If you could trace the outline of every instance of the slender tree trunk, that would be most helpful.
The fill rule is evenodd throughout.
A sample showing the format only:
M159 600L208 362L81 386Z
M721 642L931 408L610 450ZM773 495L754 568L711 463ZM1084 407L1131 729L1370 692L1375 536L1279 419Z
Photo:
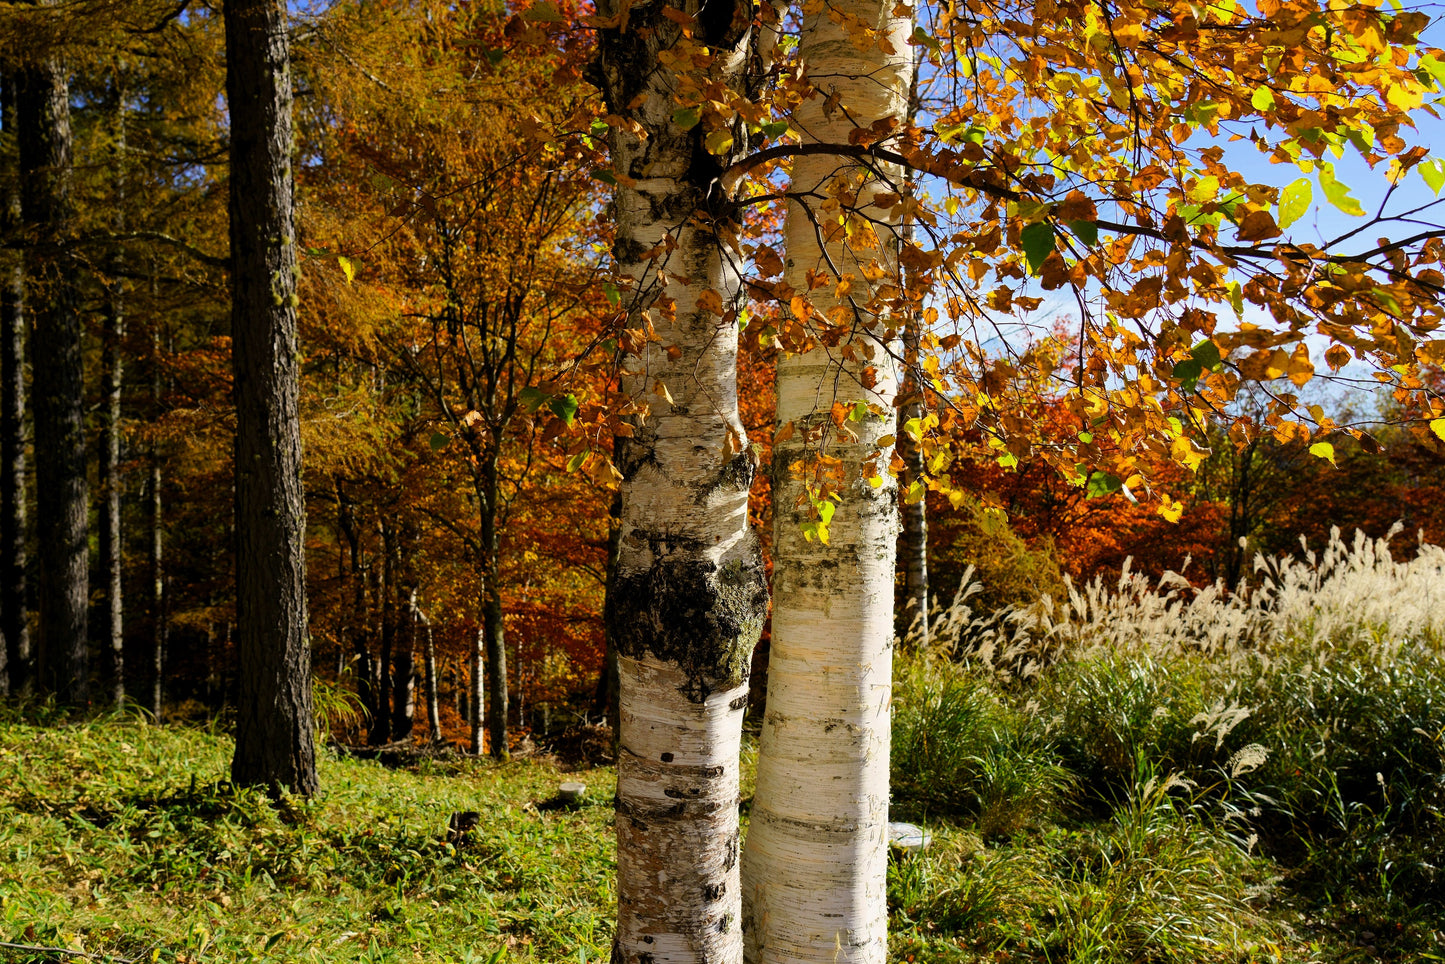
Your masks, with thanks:
M392 736L393 660L395 621L393 588L394 572L392 549L392 532L386 523L378 524L381 545L380 554L381 558L376 595L380 621L380 652L377 667L379 677L376 695L378 706L370 735L370 742L377 745L389 742Z
M483 655L484 651L485 625L479 623L477 632L473 638L468 658L467 701L468 718L470 723L470 740L469 751L475 755L481 755L484 751L484 722L483 715L484 668Z
M153 439L150 445L146 489L146 520L148 536L148 608L150 619L148 646L145 663L144 684L145 705L154 721L159 722L163 708L164 666L166 635L162 469L163 455L159 441ZM163 402L163 378L161 372L161 334L158 326L153 326L151 340L151 409L153 422L160 418Z
M233 781L308 795L318 789L305 587L304 503L298 405L297 266L292 173L292 98L285 5L278 0L229 0L224 9L227 58L227 94L232 134L230 217L231 225L233 362L237 416L236 448L237 598L240 662L240 685Z
M617 805L618 918L613 964L649 964L654 961L736 964L741 954L738 814L739 752L751 654L766 616L766 585L756 540L747 527L747 499L756 464L737 411L737 315L742 299L739 266L727 241L738 228L738 210L720 174L747 143L741 124L719 155L708 152L704 125L679 126L676 96L679 79L669 67L707 49L708 80L750 96L751 70L766 71L772 57L755 44L751 3L682 3L682 12L698 17L692 40L658 7L604 2L598 14L620 16L622 26L601 30L594 74L609 109L639 123L644 139L615 124L611 129L611 156L617 175L615 257L632 328L654 328L657 336L624 361L623 390L648 412L614 457L624 478L617 569L608 605L616 635L620 699Z
M604 665L594 701L594 710L603 718L613 734L613 749L615 754L618 738L618 663L614 606L615 602L615 582L620 549L622 501L621 492L616 491L609 506L609 529L605 591L604 626L604 642L605 648Z
M415 721L415 664L416 624L415 589L403 583L396 590L405 602L396 618L397 623L395 656L392 739L410 741Z
M19 71L18 124L22 186L22 215L30 236L26 269L33 334L31 342L33 371L41 376L35 383L33 397L40 569L40 678L42 687L64 703L83 704L88 698L88 610L89 600L88 489L83 412L84 386L82 340L77 284L78 266L73 247L72 148L68 83L63 65L49 57Z
M25 435L25 376L24 273L20 255L0 251L0 634L3 638L4 671L0 673L0 693L25 694L30 691L31 652L28 618ZM22 224L18 171L16 73L7 71L0 78L0 173L0 238L10 238Z
M888 472L897 378L888 305L872 303L885 291L867 278L897 278L896 239L886 235L892 203L872 204L874 194L898 191L897 171L886 179L826 154L795 158L791 190L829 199L812 212L790 202L786 215L787 281L795 290L809 291L811 276L827 279L811 296L819 316L853 325L840 351L819 347L778 360L778 426L795 426L793 436L775 444L773 468L774 529L773 608L767 699L742 884L748 960L759 962L883 962L887 959L886 900L889 738L897 493ZM903 122L912 64L907 40L912 24L890 0L838 0L804 17L799 56L821 93L798 106L794 123L808 141L848 144L850 132L888 117ZM801 478L797 466L816 466L819 445L838 462L841 478L823 477L842 502L815 488L812 469ZM828 537L806 538L803 526L819 501L832 506ZM870 413L835 428L831 406L866 401ZM881 243L870 243L865 230L845 231L839 220L863 216L875 226ZM854 35L859 24L876 33L866 45ZM839 198L856 198L857 215L841 209ZM853 283L851 293L836 291L843 279Z
M905 362L900 393L897 440L897 450L904 466L900 475L902 531L897 545L903 575L902 598L896 601L895 610L900 616L899 637L916 645L927 646L930 639L930 609L928 571L927 484L925 456L921 440L921 422L926 412L923 389L916 372L921 334L920 306L912 302L912 287L905 282L904 293L908 307L902 335ZM913 219L907 218L899 234L904 243L913 241ZM911 93L909 107L910 123L916 110ZM917 87L917 65L915 61L912 89ZM918 425L920 437L916 438L908 428Z
M494 759L505 759L509 754L507 730L509 701L504 617L499 579L499 544L497 522L499 490L497 457L494 451L483 463L480 498L480 532L482 548L482 623L486 655L486 685L488 701L486 719L488 751Z
M123 706L126 697L123 618L123 538L121 513L123 486L120 470L123 364L122 343L125 327L122 284L120 272L124 262L117 247L109 254L104 291L104 314L102 338L102 398L98 477L100 493L99 559L102 572L104 622L101 628L101 648L107 654L110 702L117 707ZM120 172L125 148L124 93L117 80L114 124L116 173L114 179L118 201L124 201L124 184Z
M413 592L412 607L425 633L424 663L427 707L429 727L429 737L432 744L439 744L442 739L439 715L438 671L433 628L430 620L422 609L416 606L416 598Z
M926 487L921 491L913 489L915 485L927 487L923 447L905 428L912 420L921 420L926 413L921 388L911 368L917 357L919 339L918 320L913 316L904 329L904 352L909 365L905 370L901 393L906 400L900 408L897 440L899 455L905 466L899 477L904 496L901 510L902 530L898 546L904 577L902 597L897 608L901 615L901 636L916 644L926 646L930 639L929 587L927 558L928 540Z

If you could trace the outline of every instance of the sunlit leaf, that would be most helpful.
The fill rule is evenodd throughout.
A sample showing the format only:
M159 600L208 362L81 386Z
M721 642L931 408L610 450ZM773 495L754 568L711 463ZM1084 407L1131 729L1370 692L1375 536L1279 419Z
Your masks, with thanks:
M1105 473L1094 473L1089 478L1086 489L1088 498L1100 498L1118 492L1122 489L1122 481L1115 476Z
M1301 177L1284 188L1279 201L1277 222L1280 228L1287 228L1307 212L1312 201L1312 184L1309 178Z
M1445 187L1445 159L1427 159L1417 166L1422 178L1436 196L1440 194L1442 187Z
M1350 188L1335 178L1333 165L1328 163L1321 163L1318 175L1322 189L1330 203L1343 212L1352 216L1363 216L1365 212L1356 198L1350 195Z

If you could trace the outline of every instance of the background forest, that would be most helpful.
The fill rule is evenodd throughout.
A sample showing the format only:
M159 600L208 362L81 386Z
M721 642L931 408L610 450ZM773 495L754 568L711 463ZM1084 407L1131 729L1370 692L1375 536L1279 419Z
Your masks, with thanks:
M279 803L221 780L238 703L235 373L232 364L232 138L222 13L212 4L105 2L89 17L0 17L0 781L0 959L231 960L595 960L610 953L615 858L606 829L616 779L618 548L630 440L625 361L659 340L618 281L617 112L599 92L595 37L568 8L345 0L291 14L296 242L295 307L311 680L325 794ZM892 810L933 834L929 848L888 864L889 952L895 960L1272 961L1445 960L1438 854L1445 841L1445 596L1445 422L1418 405L1445 390L1430 358L1391 381L1334 362L1328 384L1298 352L1204 417L1178 422L1163 455L1138 457L1128 432L1096 445L1068 385L1016 371L977 396L929 380L914 327L907 388L895 475L907 524L898 550ZM806 502L774 465L778 364L800 311L785 282L750 281L737 322L739 415L757 471L745 510L773 570L774 485ZM1027 345L934 339L935 354L1000 372L1009 359L1052 358L1047 370L1088 367L1076 317L1018 312ZM65 53L49 130L36 129L22 46ZM36 626L67 597L86 628L63 670L34 644ZM742 818L749 819L769 653L769 627L752 661ZM36 231L34 156L67 157L53 234ZM1014 227L1021 292L1052 285L1064 228L1040 251ZM752 265L778 276L781 204L746 214ZM1163 364L1190 392L1224 365L1184 339ZM734 149L705 106L671 115L719 157ZM807 541L828 542L828 484L808 489ZM78 492L83 511L59 520L39 493ZM873 417L832 400L837 429ZM554 794L561 778L588 784L580 801ZM1309 412L1310 431L1279 418L1285 407ZM978 404L977 422L937 416Z
M477 639L495 635L513 739L605 717L603 598L608 560L609 437L583 434L585 407L608 392L609 291L599 278L609 235L600 213L611 188L591 177L598 155L595 94L578 78L585 53L566 43L507 57L509 21L480 9L416 17L412 11L338 4L305 26L296 49L298 189L302 251L302 406L311 627L318 680L360 696L371 743L416 737L470 742ZM121 8L103 60L75 66L70 117L75 169L77 307L84 333L86 469L91 494L91 704L133 702L159 718L202 718L224 706L234 679L230 462L233 419L225 264L226 139L218 20L201 7L151 24L144 8ZM1377 424L1369 449L1346 439L1333 465L1309 454L1307 442L1260 437L1238 447L1207 426L1195 441L1209 455L1194 473L1177 469L1163 485L1186 506L1175 523L1128 497L1072 484L1042 460L1005 471L988 459L958 458L946 470L954 496L929 495L931 584L946 603L969 565L978 571L988 607L1027 602L1124 569L1156 576L1181 567L1194 584L1249 582L1253 557L1323 547L1333 526L1378 538L1400 523L1390 545L1400 554L1442 539L1442 457L1437 440L1393 427L1389 397L1334 391L1317 400L1340 423ZM766 448L773 421L770 350L744 358L746 428ZM34 494L17 389L5 397L16 514ZM17 600L37 581L34 526L12 526L6 585ZM15 200L17 138L11 97L4 142L9 197ZM769 482L760 476L751 501L755 521L770 521ZM24 624L22 602L6 624L12 640ZM439 698L434 710L423 697L430 677Z

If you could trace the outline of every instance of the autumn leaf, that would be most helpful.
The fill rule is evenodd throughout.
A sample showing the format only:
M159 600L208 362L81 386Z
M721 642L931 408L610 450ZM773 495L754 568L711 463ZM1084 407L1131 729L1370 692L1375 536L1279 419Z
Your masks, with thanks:
M1418 169L1422 178L1436 196L1440 195L1441 190L1445 185L1445 160L1439 159L1429 159L1419 164Z
M1308 178L1298 178L1286 187L1281 194L1278 209L1278 224L1280 228L1287 228L1306 213L1312 201L1312 184Z
M1309 453L1318 458L1328 461L1332 464L1336 464L1335 459L1335 449L1331 442L1324 441L1312 444L1309 448Z
M1267 211L1257 210L1246 215L1237 228L1237 237L1243 241L1259 241L1278 236L1281 232L1274 219Z
M1319 180L1326 197L1336 208L1351 216L1361 216L1365 213L1357 199L1350 195L1348 186L1337 180L1335 176L1333 165L1328 163L1322 163L1319 168Z

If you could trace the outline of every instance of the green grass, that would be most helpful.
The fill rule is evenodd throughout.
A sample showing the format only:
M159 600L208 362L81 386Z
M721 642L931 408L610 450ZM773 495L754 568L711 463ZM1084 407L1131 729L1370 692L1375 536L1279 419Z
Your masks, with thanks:
M0 725L0 940L170 961L591 961L609 955L613 862L610 830L613 777L609 771L583 771L591 804L574 810L546 809L559 777L547 762L424 764L417 772L390 771L370 762L324 759L320 767L324 792L315 800L276 808L262 796L219 786L229 763L230 741L210 731L109 720L74 726ZM483 815L473 839L458 848L445 842L449 814L467 809ZM36 957L0 952L0 960L43 960Z
M892 960L1040 964L1338 964L1445 960L1445 553L1397 566L1376 548L1338 544L1314 568L1276 564L1263 598L1186 597L1131 580L1112 597L1097 586L1074 598L1068 624L994 618L988 624L1019 636L983 641L971 652L941 631L933 649L898 659L892 758L894 816L923 823L935 838L927 850L889 863ZM319 798L281 806L223 785L231 743L214 730L152 726L117 716L74 725L32 705L28 723L0 708L0 940L159 961L596 961L609 957L613 911L612 772L584 771L592 804L571 811L546 806L562 774L547 760L428 759L404 771L352 759L323 759ZM480 811L476 838L456 848L445 840L450 813ZM743 752L743 792L750 795L756 748ZM969 614L957 611L936 625L969 630ZM0 950L0 964L53 958ZM1009 654L1037 653L1031 665Z

